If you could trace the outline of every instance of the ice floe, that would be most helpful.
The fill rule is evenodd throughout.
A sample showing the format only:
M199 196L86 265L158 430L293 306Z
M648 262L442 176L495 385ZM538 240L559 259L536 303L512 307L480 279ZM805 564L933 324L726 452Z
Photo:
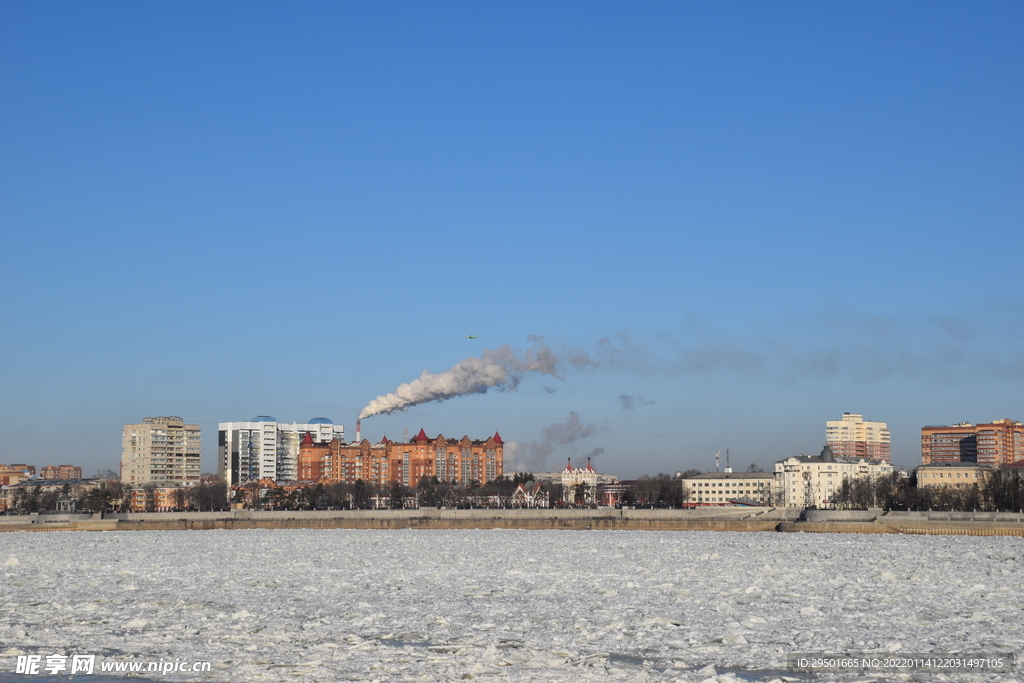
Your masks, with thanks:
M219 531L4 533L0 537L0 639L0 681L44 679L13 675L18 654L94 654L107 661L188 659L215 663L210 673L167 674L159 680L252 681L306 680L401 681L579 681L716 682L811 680L811 676L785 672L787 652L854 653L981 652L1015 654L1024 650L1024 544L1012 537L834 535L716 532L595 532L492 530L243 530ZM1018 681L1018 673L895 675L830 674L816 680L852 682L874 680Z

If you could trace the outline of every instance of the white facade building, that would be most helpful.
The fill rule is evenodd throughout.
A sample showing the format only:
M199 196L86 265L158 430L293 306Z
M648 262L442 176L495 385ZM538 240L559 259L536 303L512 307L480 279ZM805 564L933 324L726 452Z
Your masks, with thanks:
M122 437L122 453L120 465L120 478L123 484L134 485L154 484L165 487L196 486L200 482L201 432L199 425L186 425L181 417L146 417L141 423L124 425Z
M684 502L688 504L707 505L730 505L732 500L748 504L773 505L773 491L776 475L770 472L727 472L709 472L683 479Z
M892 474L893 468L889 462L862 458L837 458L830 447L826 446L818 456L796 456L775 462L776 491L775 504L782 507L819 508L831 505L845 480Z
M267 477L275 481L289 481L298 479L298 456L301 443L307 432L315 442L328 442L336 438L344 444L345 437L343 425L336 425L328 418L314 418L305 423L282 423L269 416L259 416L247 422L218 423L218 478L230 486Z
M562 498L564 502L572 504L576 502L577 486L582 485L582 504L594 504L596 499L598 480L598 474L593 468L588 457L588 463L586 468L573 468L570 459L561 474L561 481L563 488Z

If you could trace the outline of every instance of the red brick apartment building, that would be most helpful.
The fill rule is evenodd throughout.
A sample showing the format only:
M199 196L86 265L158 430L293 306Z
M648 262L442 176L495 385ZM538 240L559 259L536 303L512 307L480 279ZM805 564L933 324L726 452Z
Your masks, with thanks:
M442 434L432 439L422 430L407 444L384 439L378 444L372 444L367 440L344 444L335 439L327 443L315 443L308 435L301 444L298 463L298 480L303 481L319 481L354 483L358 480L379 485L394 482L407 486L415 486L422 477L437 477L440 481L464 484L475 482L482 484L503 476L503 441L498 433L484 440L471 440L467 435L460 439L446 438Z
M40 476L44 479L82 479L82 468L70 465L58 465L56 466L47 466L42 468Z
M999 419L985 424L958 423L950 426L930 426L922 428L922 463L926 465L945 462L972 462L982 466L998 467L1024 458L1024 426L1021 422L1008 419Z

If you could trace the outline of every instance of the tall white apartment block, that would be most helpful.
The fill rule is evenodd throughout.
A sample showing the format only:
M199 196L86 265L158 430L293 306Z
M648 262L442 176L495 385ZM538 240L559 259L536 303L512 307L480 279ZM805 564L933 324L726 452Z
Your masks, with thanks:
M844 413L840 420L831 420L826 422L826 445L832 449L836 457L847 458L865 458L875 460L891 461L890 430L885 422L865 421L861 414Z
M120 467L120 478L123 484L134 485L153 484L162 487L198 485L200 480L201 432L199 425L186 425L181 417L147 417L139 424L125 424L122 436L122 453Z
M300 446L305 434L309 433L314 442L329 442L334 439L344 442L344 427L326 418L313 418L305 423L282 423L269 416L258 416L247 422L227 422L218 424L218 479L230 486L254 480L269 478L276 481L296 480L298 476L298 457Z

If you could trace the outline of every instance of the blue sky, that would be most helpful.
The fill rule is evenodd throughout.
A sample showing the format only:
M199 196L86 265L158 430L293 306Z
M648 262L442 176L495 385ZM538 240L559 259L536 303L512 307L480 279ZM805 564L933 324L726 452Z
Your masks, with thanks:
M428 370L438 373L487 348L547 345L561 358L584 352L595 364L584 370L563 362L558 378L526 374L516 390L457 398L363 421L364 436L400 438L402 429L535 443L577 413L580 438L553 445L547 468L594 452L597 468L625 477L713 465L714 451L729 449L737 467L821 449L825 422L849 411L891 423L895 463L917 465L921 425L1024 417L1024 291L1020 251L1022 204L1022 19L1021 3L239 3L0 3L0 461L117 469L121 425L154 415L179 415L204 427L204 470L215 470L215 423L269 414L288 422L326 415L350 430L362 406Z

